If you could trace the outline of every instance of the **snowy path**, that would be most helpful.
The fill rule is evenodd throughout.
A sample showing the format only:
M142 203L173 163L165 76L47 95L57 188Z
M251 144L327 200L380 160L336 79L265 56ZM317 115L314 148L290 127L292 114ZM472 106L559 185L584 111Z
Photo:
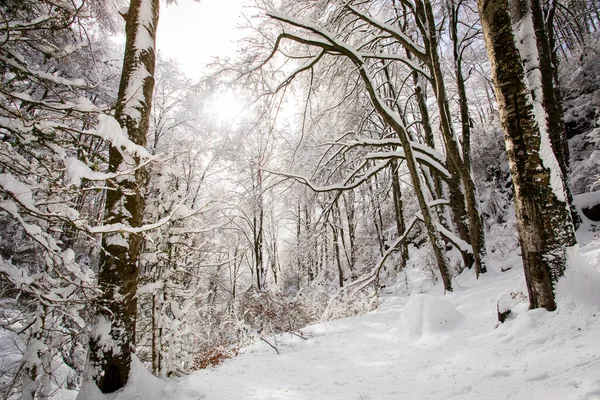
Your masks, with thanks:
M593 292L599 294L590 299L589 291L581 290L579 294L582 304L575 308L570 302L553 313L542 310L527 311L527 304L520 302L511 318L501 325L496 322L496 302L499 295L524 288L523 270L519 267L503 273L489 272L478 281L469 272L456 279L456 292L445 296L439 292L407 298L391 297L377 310L365 316L345 319L312 326L303 330L308 340L287 334L277 338L275 342L281 354L262 342L246 348L241 355L215 368L199 371L178 380L161 381L148 376L132 376L133 386L114 399L173 400L283 400L368 399L372 400L413 399L558 399L600 399L600 315L597 308L588 303L600 306L600 285L592 287ZM600 269L600 242L595 241L582 248L588 263ZM503 264L510 265L512 259L506 259Z
M180 380L180 386L190 398L204 398L212 400L251 399L273 399L308 400L333 399L600 399L600 317L592 312L576 311L549 313L543 310L519 313L516 318L497 328L495 305L498 294L512 291L522 279L522 270L517 268L505 273L490 273L477 283L471 276L460 277L458 282L462 287L458 292L437 300L436 307L454 304L461 315L443 321L435 312L421 321L410 320L410 329L400 326L406 298L389 298L378 310L362 317L351 318L317 325L305 329L308 340L288 335L276 339L280 355L263 342L244 350L243 354L216 368L197 372ZM599 261L600 246L595 246L588 254L588 260ZM418 306L413 311L428 312Z

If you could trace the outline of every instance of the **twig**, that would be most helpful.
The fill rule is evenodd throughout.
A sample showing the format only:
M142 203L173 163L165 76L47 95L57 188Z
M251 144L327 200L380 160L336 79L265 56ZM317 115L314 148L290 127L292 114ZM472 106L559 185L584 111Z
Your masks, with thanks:
M304 334L299 334L295 332L289 331L289 333L298 337L305 340L307 340L309 339L304 336L302 335Z
M260 339L266 343L275 350L278 355L280 354L278 349L272 344L268 341L267 341L261 334Z

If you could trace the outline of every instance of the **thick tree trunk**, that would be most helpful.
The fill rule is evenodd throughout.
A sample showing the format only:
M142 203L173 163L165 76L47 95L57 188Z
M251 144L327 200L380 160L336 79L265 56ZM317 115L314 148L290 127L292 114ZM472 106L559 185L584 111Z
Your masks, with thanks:
M554 153L560 166L563 177L563 183L567 193L570 210L575 227L577 228L582 221L576 210L573 200L573 196L567 183L567 179L569 171L569 149L566 134L566 129L563 118L563 112L560 93L558 83L556 78L557 74L557 58L553 56L553 50L551 45L553 33L548 31L548 29L553 29L552 25L546 25L546 18L539 0L531 0L531 7L532 19L535 31L538 53L542 87L543 99L543 105L546 112L546 120L548 132Z
M96 322L90 337L90 344L88 372L91 379L103 393L115 392L124 386L128 380L132 355L135 343L135 325L137 309L136 295L139 271L138 261L140 255L142 239L138 233L108 233L103 235L98 276L98 284L102 292L96 312ZM155 34L158 21L159 0L132 0L126 17L126 46L115 117L131 141L144 148L146 144L154 83L155 51ZM135 173L120 176L117 182L107 182L111 189L107 192L105 212L105 223L137 227L141 226L144 207L143 195L146 183L146 173L144 168L138 168ZM131 170L139 165L140 159L111 146L109 156L109 172L113 173Z
M515 40L508 0L477 0L488 54L491 63L492 73L505 139L515 193L515 208L531 308L543 307L549 310L556 309L553 286L564 273L566 265L566 248L575 244L575 237L560 168L550 147L550 142L543 118L535 118L539 111L534 108L534 100L529 89L525 70Z

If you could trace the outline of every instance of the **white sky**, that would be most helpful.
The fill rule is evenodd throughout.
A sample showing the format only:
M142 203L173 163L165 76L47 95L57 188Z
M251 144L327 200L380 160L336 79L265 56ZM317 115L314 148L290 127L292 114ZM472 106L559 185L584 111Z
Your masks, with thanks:
M177 60L185 73L192 78L196 78L202 75L203 66L211 61L212 57L233 55L235 51L235 45L232 41L241 36L237 25L243 22L240 15L244 11L242 5L245 0L203 0L199 2L192 0L177 0L177 4L166 6L162 1L157 36L157 48L164 57Z

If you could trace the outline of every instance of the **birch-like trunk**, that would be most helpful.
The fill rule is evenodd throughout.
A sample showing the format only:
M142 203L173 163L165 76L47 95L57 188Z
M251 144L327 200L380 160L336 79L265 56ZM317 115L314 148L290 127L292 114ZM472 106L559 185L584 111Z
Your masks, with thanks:
M139 274L139 261L142 239L139 234L117 232L103 234L98 277L99 287L102 291L96 310L96 321L91 333L86 382L78 397L82 399L87 396L86 384L94 384L104 393L112 393L122 388L128 381L134 347L137 306L136 294ZM155 37L159 11L159 0L131 0L129 9L124 17L126 21L126 45L115 116L121 127L131 141L142 147L146 145L154 82L155 56ZM123 173L117 180L106 182L111 189L107 193L105 212L105 223L136 227L141 227L144 208L144 193L147 182L145 168L137 168L134 173L127 173L140 165L139 156L128 153L111 145L109 156L109 173Z
M512 25L508 0L477 0L498 103L515 193L515 207L524 267L529 294L531 308L541 307L555 311L556 305L553 289L556 282L564 273L566 266L566 248L576 243L574 231L560 168L551 147L541 103L541 96L533 98L526 72L520 55ZM524 50L537 59L535 38L528 37L535 42L531 45L523 40ZM519 34L522 38L533 33L533 28L523 25ZM531 15L525 11L522 16L531 20ZM534 91L542 90L534 87Z

